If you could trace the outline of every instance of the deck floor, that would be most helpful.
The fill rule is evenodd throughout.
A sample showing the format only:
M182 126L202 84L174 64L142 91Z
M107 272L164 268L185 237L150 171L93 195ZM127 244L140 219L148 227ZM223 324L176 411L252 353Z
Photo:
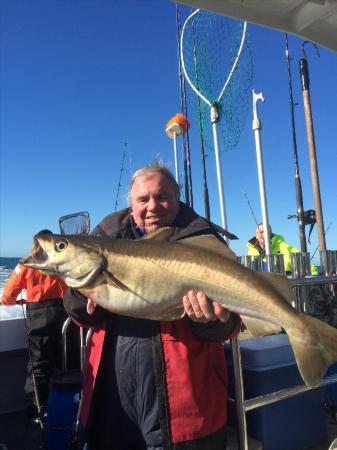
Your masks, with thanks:
M28 421L25 410L12 413L0 415L0 450L47 450L43 440L43 434L41 428L36 424ZM5 445L5 447L1 447L1 443Z
M0 450L47 450L47 447L44 443L43 439L44 437L42 432L38 425L27 422L26 414L23 410L18 412L2 415L0 418ZM319 445L305 449L297 449L300 450L328 450L331 443L337 436L337 423L336 416L328 412L326 416L329 433L329 439ZM228 446L227 450L237 450L236 435L235 430L231 429L229 433ZM249 450L254 450L260 448L252 443ZM6 447L1 446L1 444L5 444Z

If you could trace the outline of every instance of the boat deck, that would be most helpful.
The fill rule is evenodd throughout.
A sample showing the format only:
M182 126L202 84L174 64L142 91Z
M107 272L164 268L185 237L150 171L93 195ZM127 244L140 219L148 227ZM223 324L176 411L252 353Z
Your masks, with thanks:
M28 422L25 411L14 412L16 413L5 414L0 416L0 450L48 450L44 442L45 437L39 426L33 422ZM297 450L328 450L331 443L337 436L337 424L336 415L330 412L327 412L326 416L329 433L329 439L319 445L305 449L302 448ZM237 450L236 434L234 429L229 429L228 438L229 441L227 450ZM250 441L249 450L257 450L261 447L253 440Z
M23 349L0 353L0 361L2 367L10 367L10 373L16 376L8 377L8 371L0 373L0 397L3 407L0 411L0 450L48 450L43 440L46 440L46 433L42 433L39 425L28 421L25 410L26 402L23 391L23 387L26 374L27 357L26 350ZM304 449L295 449L298 450L328 450L332 441L337 437L337 411L326 408L326 420L329 438L325 441L316 446ZM227 450L238 450L237 441L237 434L235 429L229 427L228 434L228 445ZM261 450L261 445L250 438L249 443L249 450ZM242 333L239 338L243 339L249 337ZM9 413L10 410L16 410L16 412ZM306 429L301 432L305 433Z
M12 413L0 415L0 450L47 450L43 440L44 437L40 426L27 420L27 416L25 410Z

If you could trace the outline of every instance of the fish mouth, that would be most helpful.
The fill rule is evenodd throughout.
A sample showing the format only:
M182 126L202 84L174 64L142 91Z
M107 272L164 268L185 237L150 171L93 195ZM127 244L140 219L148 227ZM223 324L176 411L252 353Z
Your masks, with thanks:
M41 267L45 265L48 259L48 255L47 254L43 249L36 238L35 236L34 239L34 247L32 254L22 258L19 262L27 267Z

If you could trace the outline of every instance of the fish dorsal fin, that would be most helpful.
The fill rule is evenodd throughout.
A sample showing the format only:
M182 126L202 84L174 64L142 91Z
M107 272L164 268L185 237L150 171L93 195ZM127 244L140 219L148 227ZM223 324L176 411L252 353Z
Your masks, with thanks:
M232 252L226 244L221 242L216 236L212 235L201 235L199 236L195 236L182 239L176 242L180 243L178 244L186 245L204 250L208 252L213 253L231 260L237 261L237 258L234 252Z
M172 227L163 227L165 228L160 228L146 235L141 239L144 240L151 240L168 241L169 239L172 235L174 230Z
M292 289L290 284L286 276L281 274L269 272L257 272L256 275L262 278L270 284L276 289L289 304L292 304L294 301L294 297Z

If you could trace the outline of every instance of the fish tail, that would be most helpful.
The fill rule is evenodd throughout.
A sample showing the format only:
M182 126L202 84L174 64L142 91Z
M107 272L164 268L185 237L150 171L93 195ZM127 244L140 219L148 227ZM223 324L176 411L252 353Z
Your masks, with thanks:
M337 329L336 329L317 319L305 314L300 314L300 320L304 327L286 329L295 357L300 373L305 383L309 387L315 387L319 384L321 379L325 374L329 366L333 363L337 361Z

